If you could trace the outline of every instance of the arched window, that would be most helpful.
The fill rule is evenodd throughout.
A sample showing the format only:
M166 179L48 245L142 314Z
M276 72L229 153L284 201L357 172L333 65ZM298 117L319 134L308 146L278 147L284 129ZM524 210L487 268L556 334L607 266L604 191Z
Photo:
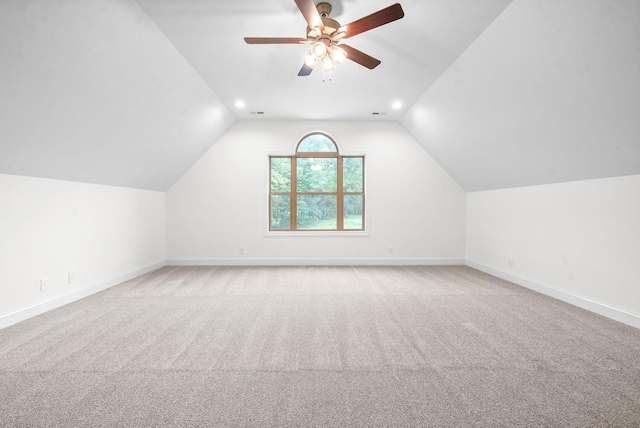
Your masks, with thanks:
M314 132L304 136L297 145L294 156L270 156L269 230L274 231L364 231L364 156L341 156L334 140L324 133Z

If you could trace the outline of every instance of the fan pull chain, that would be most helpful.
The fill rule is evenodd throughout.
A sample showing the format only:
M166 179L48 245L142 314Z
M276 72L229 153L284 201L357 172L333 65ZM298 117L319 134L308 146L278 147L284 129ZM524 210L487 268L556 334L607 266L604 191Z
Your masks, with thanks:
M329 80L331 83L332 79L332 73L331 71L327 72L325 72L323 69L323 82L325 82L325 73L329 73L328 74L329 76Z

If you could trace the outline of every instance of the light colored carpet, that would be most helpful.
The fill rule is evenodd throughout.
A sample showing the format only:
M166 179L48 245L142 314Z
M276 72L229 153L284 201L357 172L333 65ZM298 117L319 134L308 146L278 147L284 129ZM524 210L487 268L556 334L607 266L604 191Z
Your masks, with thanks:
M237 426L485 426L640 427L640 331L538 294L467 267L356 267L165 267L82 300L0 331L0 426L22 427Z

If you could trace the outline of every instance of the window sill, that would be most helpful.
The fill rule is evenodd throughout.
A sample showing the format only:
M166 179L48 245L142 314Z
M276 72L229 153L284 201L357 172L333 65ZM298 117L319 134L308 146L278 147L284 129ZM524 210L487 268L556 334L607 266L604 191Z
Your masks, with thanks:
M365 231L281 231L277 232L273 231L269 231L265 233L265 237L368 237L370 236L369 232Z

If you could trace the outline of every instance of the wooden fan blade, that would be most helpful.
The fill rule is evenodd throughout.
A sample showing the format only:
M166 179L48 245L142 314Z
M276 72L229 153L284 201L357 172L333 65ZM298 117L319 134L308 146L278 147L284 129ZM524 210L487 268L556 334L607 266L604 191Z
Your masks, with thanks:
M324 29L324 25L316 7L313 0L295 0L295 2L307 22L309 28L314 29L317 27L319 27L321 33Z
M247 44L296 44L305 43L309 41L305 38L294 38L272 37L245 37L244 39Z
M314 69L310 67L306 64L303 64L303 65L298 74L298 76L306 76L310 75L313 70Z
M351 60L369 69L373 69L379 65L381 61L363 52L344 44L338 45L347 52L347 59Z
M338 33L342 31L346 33L342 38L348 38L372 29L389 23L404 17L404 12L400 4L397 3L386 8L345 25L338 29Z

